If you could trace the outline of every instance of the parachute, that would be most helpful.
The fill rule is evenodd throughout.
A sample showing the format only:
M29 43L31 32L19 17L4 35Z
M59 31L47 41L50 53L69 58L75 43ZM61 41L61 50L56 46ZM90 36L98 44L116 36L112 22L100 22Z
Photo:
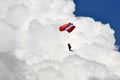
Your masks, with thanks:
M75 28L76 27L72 24L74 23L66 23L68 24L64 24L59 27L59 29L62 33L62 31L67 31L68 33L72 32Z

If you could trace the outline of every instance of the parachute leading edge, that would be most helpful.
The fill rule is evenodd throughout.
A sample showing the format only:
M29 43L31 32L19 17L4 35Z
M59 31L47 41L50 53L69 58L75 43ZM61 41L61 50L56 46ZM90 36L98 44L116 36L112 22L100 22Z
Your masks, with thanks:
M72 32L75 28L75 26L71 23L66 23L68 24L64 24L59 27L59 30L62 31L67 31L68 33Z

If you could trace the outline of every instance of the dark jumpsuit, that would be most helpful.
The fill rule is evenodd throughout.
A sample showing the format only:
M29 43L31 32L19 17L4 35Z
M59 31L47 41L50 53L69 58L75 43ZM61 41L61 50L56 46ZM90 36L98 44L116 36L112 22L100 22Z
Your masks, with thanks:
M74 50L71 50L71 46L68 42L68 45L69 51L72 51Z

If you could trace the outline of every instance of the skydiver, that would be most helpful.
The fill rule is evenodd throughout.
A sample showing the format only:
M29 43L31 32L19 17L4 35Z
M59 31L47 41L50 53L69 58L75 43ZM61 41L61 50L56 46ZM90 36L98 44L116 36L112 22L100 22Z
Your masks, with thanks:
M73 53L73 50L71 50L71 46L69 42L68 45L69 51L72 51Z

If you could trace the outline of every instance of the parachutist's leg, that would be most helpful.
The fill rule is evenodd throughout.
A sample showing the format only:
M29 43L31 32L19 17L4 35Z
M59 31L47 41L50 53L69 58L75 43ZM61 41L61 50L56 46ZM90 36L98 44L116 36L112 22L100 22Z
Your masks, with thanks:
M69 50L72 51L73 53L73 50Z

